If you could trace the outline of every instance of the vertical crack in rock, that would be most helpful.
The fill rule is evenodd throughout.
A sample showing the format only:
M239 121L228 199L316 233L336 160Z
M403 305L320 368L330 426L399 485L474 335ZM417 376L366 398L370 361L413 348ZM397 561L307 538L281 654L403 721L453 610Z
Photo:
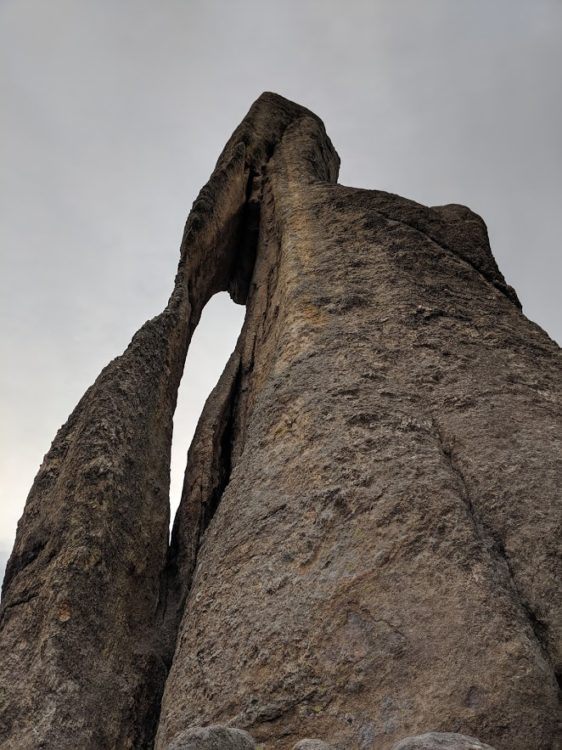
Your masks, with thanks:
M481 542L497 560L499 579L506 579L521 610L527 620L539 647L551 669L553 678L557 679L556 671L546 636L546 625L540 621L530 605L525 599L520 590L509 556L506 552L504 543L498 533L489 527L478 513L473 502L471 492L455 454L452 443L444 435L438 423L434 418L433 422L441 451L452 473L455 477L460 496L469 514L477 536Z
M322 737L337 747L390 749L400 738L433 730L476 736L500 750L544 750L560 743L559 694L562 654L560 538L562 469L560 349L521 314L515 292L507 285L491 253L484 221L463 206L425 207L397 195L337 185L339 160L320 120L308 110L270 93L254 104L226 146L186 222L174 292L165 311L139 329L126 352L107 366L59 432L31 489L7 571L0 613L0 744L4 750L166 748L188 728L221 723L246 729L268 750L287 750L304 737ZM168 550L168 491L172 417L189 341L208 298L224 289L247 309L237 346L203 410L189 453L182 497Z
M237 263L229 286L229 291L233 300L243 305L246 301L256 257L260 217L261 183L261 175L252 168L248 176L245 202L243 210L243 215L238 243Z

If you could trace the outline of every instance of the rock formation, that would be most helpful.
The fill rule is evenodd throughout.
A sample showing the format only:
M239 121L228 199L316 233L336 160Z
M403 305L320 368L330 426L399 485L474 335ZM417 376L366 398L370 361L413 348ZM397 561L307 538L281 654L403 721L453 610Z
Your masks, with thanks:
M6 572L0 615L0 746L1 750L175 748L187 729L218 724L244 729L266 750L287 750L304 738L318 738L339 750L388 750L409 735L438 732L472 735L500 750L555 750L561 742L558 681L561 673L560 496L562 456L560 350L539 327L527 320L492 257L483 220L458 204L430 208L385 192L350 188L336 184L339 160L319 118L307 110L273 94L263 94L233 134L187 220L176 283L165 311L139 329L125 353L107 366L56 436L31 490ZM168 492L172 418L187 348L206 301L223 289L248 308L237 346L205 407L189 452L182 498L168 549Z
M475 738L464 736L457 733L437 733L431 732L423 735L407 738L396 745L392 750L493 750L493 748L480 742Z
M255 750L255 743L249 734L238 729L223 727L219 725L203 728L194 728L186 730L177 735L173 742L168 745L168 750Z

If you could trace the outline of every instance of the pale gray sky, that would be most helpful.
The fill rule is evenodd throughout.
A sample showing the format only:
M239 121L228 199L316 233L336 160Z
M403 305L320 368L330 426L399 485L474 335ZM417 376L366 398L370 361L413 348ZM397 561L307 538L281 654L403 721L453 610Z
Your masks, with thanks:
M171 288L185 216L232 130L262 90L273 90L307 106L321 116L342 159L341 182L393 191L427 204L464 203L483 215L488 225L495 254L507 280L517 288L527 314L560 341L562 337L560 306L562 172L562 0L91 0L0 0L0 307L1 319L0 568L9 552L27 492L55 433L104 365L125 348L136 328L163 308ZM177 411L171 493L177 502L188 443L205 396L215 383L241 325L243 311L222 294L211 302L196 337Z

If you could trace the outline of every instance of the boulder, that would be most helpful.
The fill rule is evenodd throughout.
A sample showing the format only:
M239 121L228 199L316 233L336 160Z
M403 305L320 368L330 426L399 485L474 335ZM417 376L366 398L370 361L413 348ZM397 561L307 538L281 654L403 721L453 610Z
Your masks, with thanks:
M446 733L431 732L406 738L392 746L392 750L495 750L491 746L483 743L473 737L455 733Z

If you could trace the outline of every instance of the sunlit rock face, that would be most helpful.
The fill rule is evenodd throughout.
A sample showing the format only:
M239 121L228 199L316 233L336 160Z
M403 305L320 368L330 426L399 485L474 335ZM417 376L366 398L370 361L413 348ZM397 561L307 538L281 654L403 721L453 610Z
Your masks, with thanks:
M219 734L196 728L220 725L246 730L266 750L288 750L309 737L339 750L389 750L409 736L459 732L501 750L552 750L560 740L557 678L560 673L560 495L561 477L560 351L542 330L526 319L492 257L484 221L463 206L426 207L395 195L337 185L339 159L319 119L307 110L273 94L263 94L234 133L188 217L174 289L165 311L139 329L125 353L107 366L58 433L31 490L4 581L0 629L0 747L7 750L45 748L170 748L183 741L215 741ZM204 409L188 457L182 500L168 545L168 492L172 418L188 345L207 300L224 289L248 309L237 346Z

